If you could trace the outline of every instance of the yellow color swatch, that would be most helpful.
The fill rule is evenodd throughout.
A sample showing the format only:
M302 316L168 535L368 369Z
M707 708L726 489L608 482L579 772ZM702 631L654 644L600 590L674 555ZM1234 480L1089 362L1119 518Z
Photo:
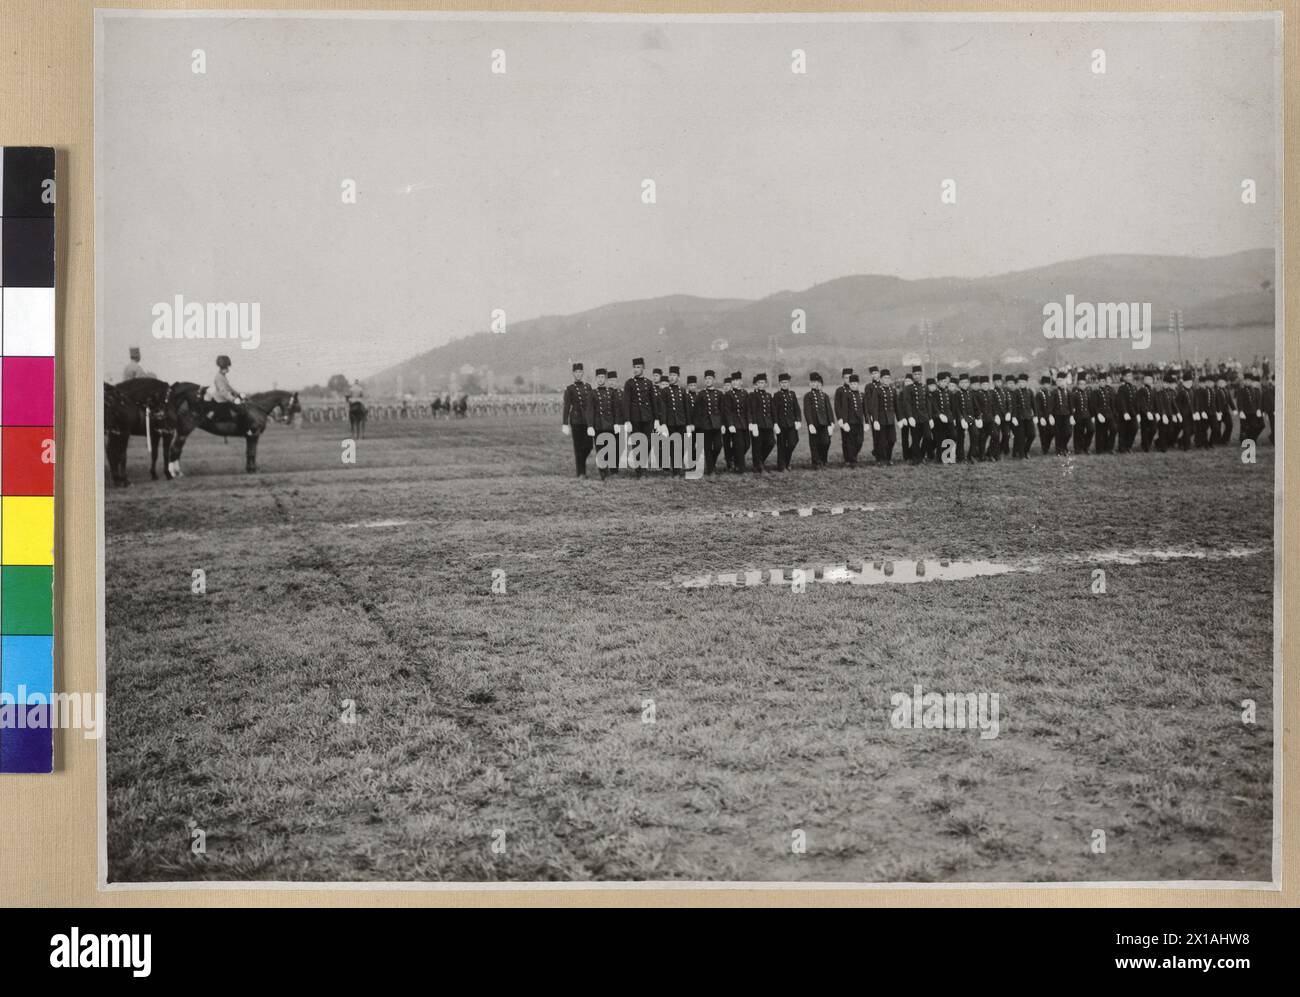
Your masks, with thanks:
M52 565L54 536L54 500L52 496L5 496L0 501L0 553L4 565Z

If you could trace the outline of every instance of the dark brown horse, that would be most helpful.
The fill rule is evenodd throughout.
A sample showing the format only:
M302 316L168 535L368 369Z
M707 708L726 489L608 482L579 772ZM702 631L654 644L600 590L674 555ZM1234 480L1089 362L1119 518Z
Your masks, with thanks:
M222 403L205 400L202 386L191 382L178 382L171 386L176 415L176 435L171 447L170 475L181 476L180 459L187 437L197 428L221 437L244 437L246 445L246 471L251 474L257 470L256 461L258 441L272 417L291 422L301 410L297 392L281 390L262 392L248 396L242 404Z
M129 379L115 386L104 384L104 421L106 454L114 484L127 485L126 458L129 438L136 435L146 437L151 454L150 477L157 480L156 466L159 448L163 450L165 475L170 479L172 475L166 470L170 460L170 449L176 429L176 418L172 387L166 382L150 377Z

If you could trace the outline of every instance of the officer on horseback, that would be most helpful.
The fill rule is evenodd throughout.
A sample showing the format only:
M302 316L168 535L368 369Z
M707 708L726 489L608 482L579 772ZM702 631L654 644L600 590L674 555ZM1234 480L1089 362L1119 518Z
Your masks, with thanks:
M207 414L210 420L217 421L238 421L242 412L244 397L231 386L227 374L231 364L230 357L221 354L217 359L218 371L207 393L207 400L222 407L221 412L227 418L218 418L214 415L215 409Z

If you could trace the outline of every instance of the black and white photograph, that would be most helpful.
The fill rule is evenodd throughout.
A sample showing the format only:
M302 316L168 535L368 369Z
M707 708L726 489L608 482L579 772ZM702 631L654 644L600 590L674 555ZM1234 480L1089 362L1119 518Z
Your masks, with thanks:
M186 884L329 886L1112 884L1277 889L1280 877L1283 224L1281 14L541 14L98 10L95 16L95 328L103 453L100 487L100 885L111 890Z

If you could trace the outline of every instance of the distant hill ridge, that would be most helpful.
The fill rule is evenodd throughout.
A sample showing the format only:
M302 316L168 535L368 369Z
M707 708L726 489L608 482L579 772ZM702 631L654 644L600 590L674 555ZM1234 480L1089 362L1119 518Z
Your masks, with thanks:
M573 315L545 316L511 323L506 333L479 332L434 348L366 379L368 393L445 389L451 375L467 365L491 370L498 385L510 385L516 376L552 387L568 381L570 358L585 362L589 375L596 366L616 366L621 377L631 376L630 358L642 354L650 367L679 363L687 371L743 369L750 374L761 364L783 367L900 364L904 357L933 355L936 363L979 362L1041 364L1052 345L1042 334L1042 305L1072 294L1077 302L1151 302L1155 335L1149 357L1135 354L1134 363L1173 357L1173 339L1166 331L1170 309L1181 309L1187 339L1221 347L1226 353L1270 343L1274 320L1274 250L1258 249L1212 258L1134 255L1095 256L987 277L906 279L887 275L848 275L799 291L782 290L758 300L708 298L678 294L642 300L611 302ZM1128 343L1068 344L1077 354L1128 352ZM806 317L806 333L792 334L792 312L799 308ZM1235 330L1252 331L1236 342Z

